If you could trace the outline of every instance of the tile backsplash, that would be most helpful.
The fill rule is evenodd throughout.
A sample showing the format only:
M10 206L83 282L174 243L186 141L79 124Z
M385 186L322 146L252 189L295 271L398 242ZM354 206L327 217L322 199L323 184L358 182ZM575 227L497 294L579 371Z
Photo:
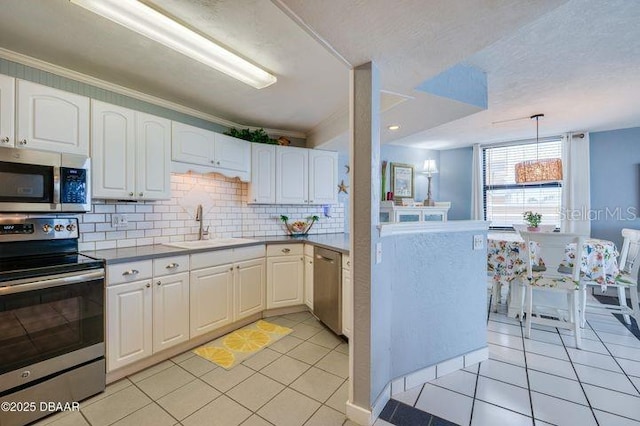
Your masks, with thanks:
M204 212L204 227L209 226L210 238L229 237L252 237L286 235L285 229L279 218L283 213L293 221L313 215L319 216L320 220L314 224L310 234L316 234L344 232L344 204L331 205L330 217L324 216L322 206L282 205L247 205L248 184L219 175L179 174L172 173L171 178L172 199L164 201L132 202L101 200L94 200L92 211L79 216L80 232L79 248L83 251L137 246L198 239L199 224L195 219L195 207L202 203ZM112 226L112 214L125 214L128 222L127 228L116 228Z

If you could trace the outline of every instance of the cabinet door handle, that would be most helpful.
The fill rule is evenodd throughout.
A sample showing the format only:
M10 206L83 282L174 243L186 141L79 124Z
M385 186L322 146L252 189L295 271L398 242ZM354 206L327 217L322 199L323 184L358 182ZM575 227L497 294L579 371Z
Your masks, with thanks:
M143 196L143 192L139 192L138 196L139 195L141 198Z
M281 250L282 252L286 254L289 253L290 253L291 250L289 248L285 248Z
M213 160L209 161L212 163L210 164L215 164L215 161Z
M309 200L310 203L313 203L313 200Z
M5 137L0 140L3 143L9 143L9 137Z
M167 267L164 268L169 269L174 269L179 267L180 266L179 264L174 262L175 263L171 263L165 266Z
M162 282L161 284L161 281L157 281L156 285L157 284L159 286L161 286Z
M216 164L219 165L220 165L220 161L217 161Z
M21 145L25 145L27 144L27 140L25 139L23 139L19 141L20 146Z
M232 268L231 266L229 270L232 271L233 271L233 265Z
M239 264L238 266L237 264L236 269L238 269L239 271L240 267Z
M133 196L134 194L135 193L131 192L130 191L129 196Z
M145 286L146 288L150 288L151 284L149 283L148 282Z
M121 274L124 276L135 275L139 274L139 271L134 269L130 269L130 270L125 271Z

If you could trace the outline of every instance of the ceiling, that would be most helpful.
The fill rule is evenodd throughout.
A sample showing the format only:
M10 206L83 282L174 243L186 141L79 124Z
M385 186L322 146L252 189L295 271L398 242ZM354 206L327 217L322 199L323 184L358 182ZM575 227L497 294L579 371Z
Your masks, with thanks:
M640 2L621 0L428 0L403 0L400 8L395 0L162 0L147 0L199 32L223 44L278 76L278 83L259 91L64 0L2 0L3 23L0 27L0 47L171 102L238 125L263 127L308 137L311 144L344 149L347 145L349 68L373 60L379 68L383 93L382 141L439 149L445 149L474 143L529 138L535 133L531 120L515 120L496 125L490 123L543 113L547 116L540 124L541 136L576 130L600 130L640 125L638 87L640 83ZM488 74L488 110L415 90L420 83L459 63L479 68ZM393 133L385 126L396 122L402 127Z

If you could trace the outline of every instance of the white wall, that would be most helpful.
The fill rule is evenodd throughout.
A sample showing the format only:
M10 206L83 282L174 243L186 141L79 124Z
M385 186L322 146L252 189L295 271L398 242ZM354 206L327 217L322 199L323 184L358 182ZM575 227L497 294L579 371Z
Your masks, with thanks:
M82 251L146 245L197 239L199 223L194 220L195 206L200 202L204 207L204 226L210 226L211 238L222 237L257 237L285 235L285 230L279 219L280 215L285 214L293 221L317 214L321 219L311 228L311 234L344 232L344 208L342 204L332 206L331 218L324 217L321 206L277 205L247 205L248 184L214 174L205 175L193 174L172 174L171 179L172 198L166 201L146 202L125 202L94 200L92 211L83 215L78 215L80 222L80 235L79 246ZM125 213L130 225L125 229L111 227L111 222L113 213Z

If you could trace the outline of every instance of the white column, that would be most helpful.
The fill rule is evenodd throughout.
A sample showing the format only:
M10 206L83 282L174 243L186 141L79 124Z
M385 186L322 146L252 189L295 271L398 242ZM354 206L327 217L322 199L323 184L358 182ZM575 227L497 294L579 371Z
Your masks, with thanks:
M354 306L353 317L354 328L350 349L350 388L347 415L355 421L365 424L366 412L370 416L373 402L372 391L372 381L375 374L372 359L372 305L372 279L375 280L375 247L379 239L376 227L379 221L381 164L380 157L379 82L377 69L373 63L367 63L353 69L351 73L350 98L350 154L352 181L352 189L350 193L351 267Z

